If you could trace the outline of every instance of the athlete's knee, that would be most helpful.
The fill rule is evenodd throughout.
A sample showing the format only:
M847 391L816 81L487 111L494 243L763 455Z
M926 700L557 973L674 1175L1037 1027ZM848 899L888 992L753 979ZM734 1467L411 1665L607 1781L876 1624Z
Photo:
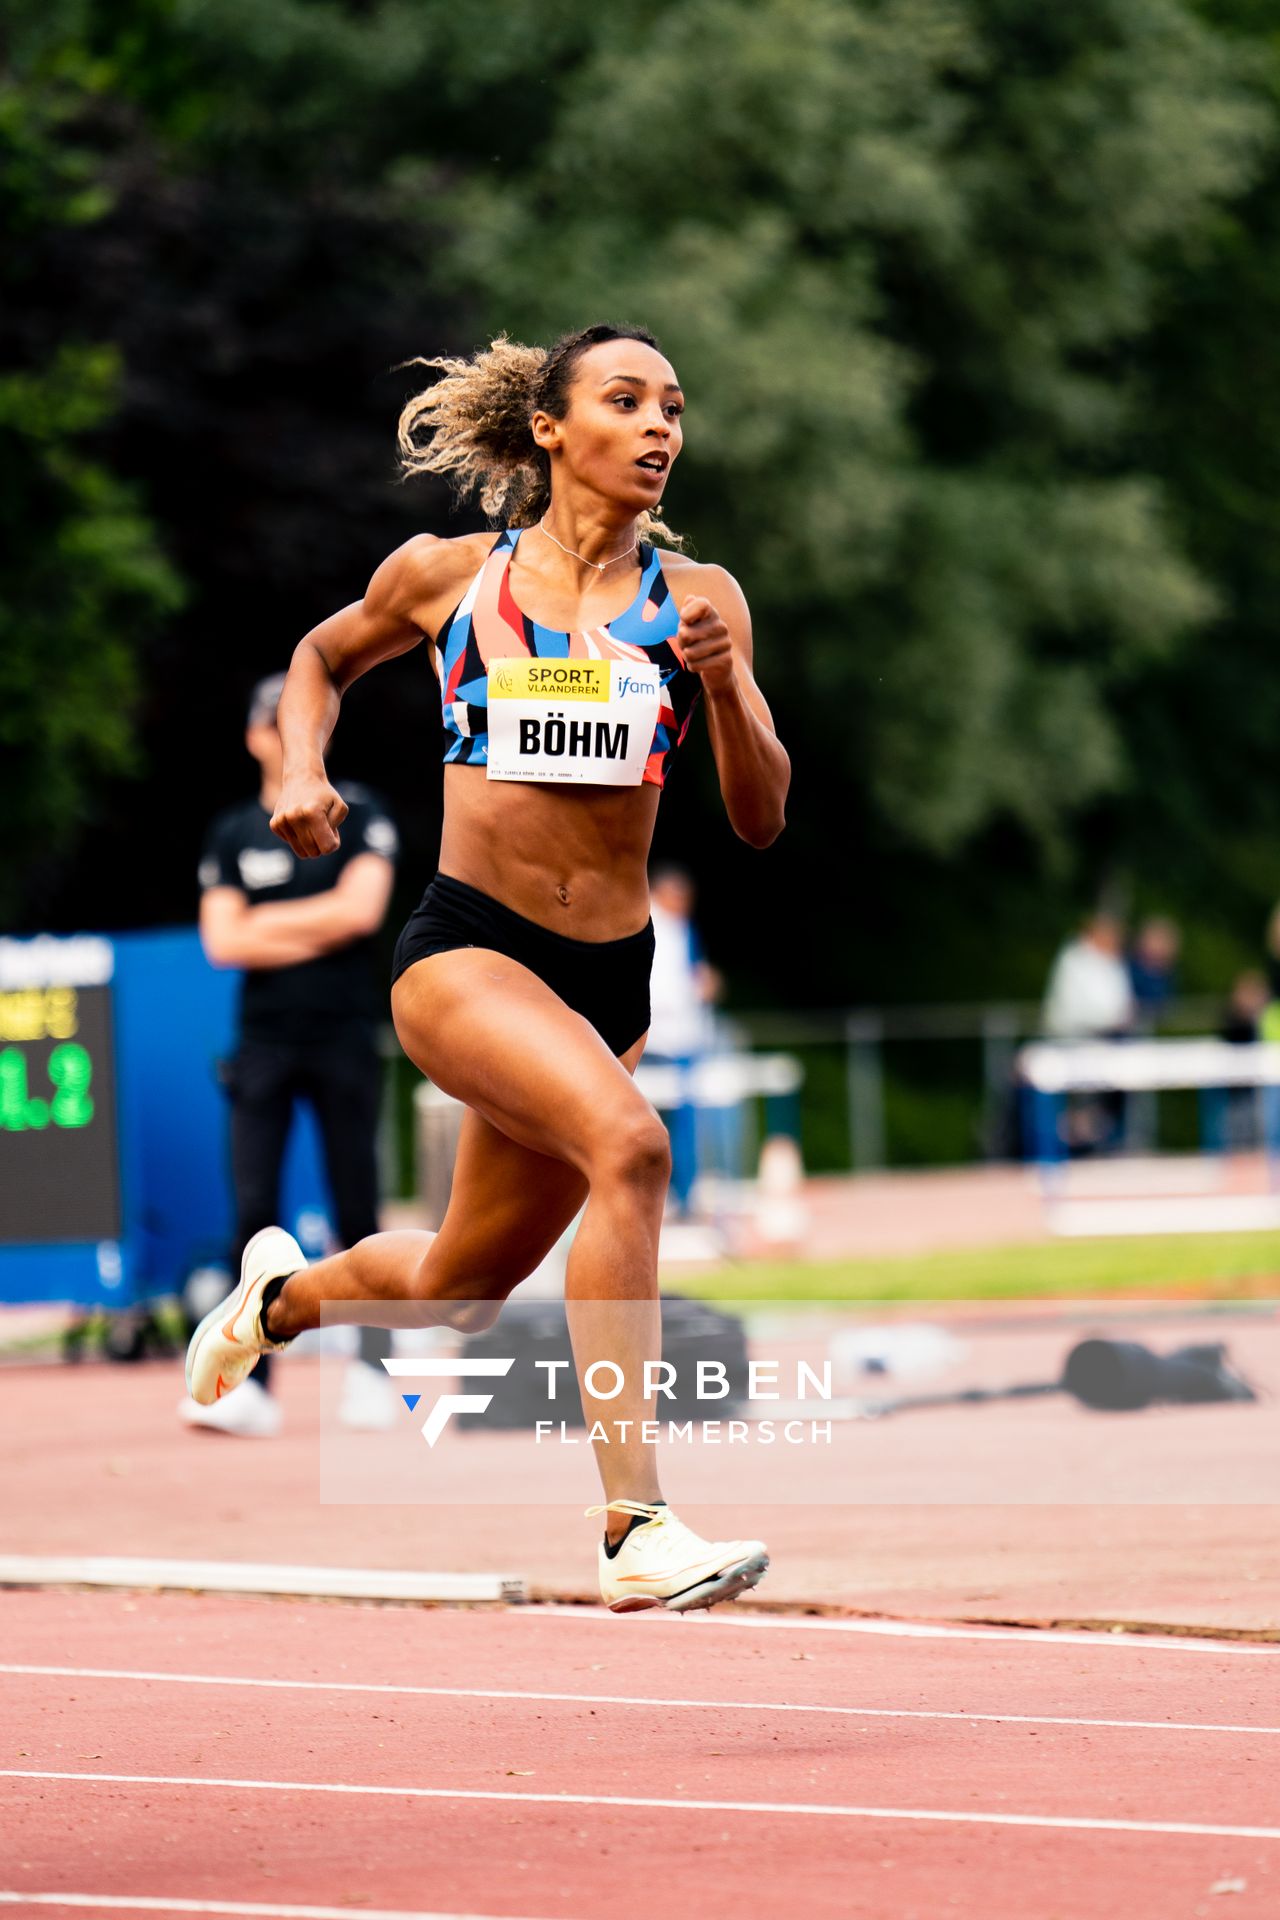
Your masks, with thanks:
M450 1299L438 1297L431 1302L436 1322L464 1335L472 1335L488 1331L497 1322L504 1304L503 1299Z
M450 1277L446 1268L442 1273L440 1261L428 1255L418 1266L411 1288L412 1298L422 1304L425 1324L446 1326L464 1336L486 1331L496 1323L508 1295L523 1274L511 1277L489 1276L481 1283L469 1276Z
M593 1183L612 1180L644 1190L665 1190L671 1171L670 1138L658 1115L646 1106L636 1105L619 1121L601 1127L593 1156Z
M506 1296L469 1297L433 1291L425 1288L415 1290L415 1298L421 1302L423 1325L442 1326L463 1335L472 1335L489 1330L498 1320Z

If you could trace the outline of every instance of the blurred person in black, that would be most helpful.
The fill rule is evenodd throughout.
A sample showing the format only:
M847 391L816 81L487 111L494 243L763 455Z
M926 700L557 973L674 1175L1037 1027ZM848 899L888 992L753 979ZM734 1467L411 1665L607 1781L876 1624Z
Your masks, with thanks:
M309 1102L319 1125L340 1243L347 1247L377 1231L376 1135L381 1075L375 1036L379 1002L371 967L373 941L390 905L397 830L381 805L365 788L344 786L349 819L338 850L303 862L269 828L281 788L283 753L275 717L285 675L261 680L251 698L244 743L261 771L258 796L219 815L209 831L199 868L201 941L215 967L243 969L238 1008L236 1050L227 1067L236 1220L232 1270L238 1272L246 1242L278 1216L281 1172L295 1101ZM360 1332L360 1357L347 1371L339 1415L352 1427L384 1427L394 1416L394 1402L379 1362L391 1352L387 1330L365 1327ZM184 1399L180 1415L188 1424L267 1438L280 1429L265 1359L245 1391L205 1407Z
M1219 1027L1219 1037L1231 1044L1253 1044L1262 1037L1262 1022L1273 997L1264 974L1255 968L1240 973L1233 984Z
M1137 1023L1142 1030L1152 1030L1177 990L1177 963L1181 946L1181 936L1177 925L1167 917L1154 916L1142 921L1128 954L1130 982L1136 1007Z
M1269 917L1265 937L1265 962L1271 1002L1280 1002L1280 904L1276 904Z
M1259 1090L1247 1085L1222 1088L1205 1088L1202 1095L1203 1133L1212 1151L1244 1151L1258 1146L1261 1111L1273 1097L1269 1088ZM1218 1037L1233 1045L1249 1045L1274 1036L1263 1032L1271 1004L1271 994L1265 974L1252 968L1237 975L1218 1026Z

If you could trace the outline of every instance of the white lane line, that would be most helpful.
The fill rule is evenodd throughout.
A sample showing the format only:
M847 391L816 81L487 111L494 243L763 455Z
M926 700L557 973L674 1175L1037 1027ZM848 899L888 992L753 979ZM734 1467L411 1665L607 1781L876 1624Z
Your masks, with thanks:
M645 1708L823 1714L847 1717L939 1721L1241 1735L1280 1736L1280 1727L1227 1723L1207 1723L943 1710L891 1709L840 1704L615 1695L543 1690L456 1687L199 1674L158 1670L107 1669L0 1662L0 1674L217 1687L390 1696L565 1703Z
M1024 1828L1274 1840L1280 1841L1280 1827L1120 1819L814 1803L762 1802L444 1788L190 1776L162 1776L44 1770L0 1769L0 1778L153 1787L199 1788L208 1790L324 1794L342 1796L577 1806L674 1811L708 1811L754 1815L802 1816L1016 1827Z
M884 1618L805 1617L800 1618L758 1613L748 1606L735 1613L731 1607L703 1615L693 1628L700 1633L718 1629L838 1632L902 1638L1023 1642L1042 1645L1047 1643L1094 1648L1105 1646L1145 1651L1166 1651L1257 1656L1280 1660L1280 1642L1258 1643L1191 1635L1187 1636L1101 1629L1094 1631L915 1622ZM616 1617L604 1606L536 1603L509 1610L509 1618L532 1620L547 1617L615 1622ZM662 1613L651 1619L649 1630L673 1617Z
M234 1916L238 1920L499 1920L498 1916L417 1911L307 1905L206 1901L178 1898L169 1899L147 1896L121 1897L63 1893L26 1893L0 1889L0 1906L19 1906L138 1913L214 1915Z
M495 1601L509 1619L556 1618L617 1623L611 1611L594 1603L539 1602L519 1604L525 1583L521 1575L425 1575L413 1571L316 1568L213 1562L190 1562L88 1557L0 1556L0 1588L119 1587L155 1592L210 1593L439 1602ZM735 1616L728 1608L697 1621L698 1632L726 1628L866 1634L885 1637L1049 1643L1095 1648L1106 1645L1142 1650L1280 1657L1280 1644L1106 1629L1088 1631L975 1624L929 1623L888 1618L802 1617L760 1613L748 1606Z

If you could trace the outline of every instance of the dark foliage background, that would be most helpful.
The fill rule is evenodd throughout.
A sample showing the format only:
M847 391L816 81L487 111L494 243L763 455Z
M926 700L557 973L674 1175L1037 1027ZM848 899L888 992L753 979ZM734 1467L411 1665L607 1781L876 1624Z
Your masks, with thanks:
M1186 923L1185 985L1217 990L1252 953L1280 882L1280 807L1273 767L1280 701L1269 658L1277 599L1280 403L1270 365L1279 317L1280 5L1251 0L795 0L657 0L643 8L421 0L8 1L0 77L0 700L0 914L15 929L131 926L193 917L195 856L207 817L252 784L239 744L246 690L411 531L474 526L431 487L397 482L392 434L411 355L465 349L500 327L532 339L599 317L636 318L656 328L690 392L687 452L666 504L699 549L739 574L756 610L759 670L797 769L788 834L762 859L737 845L722 818L706 747L686 753L663 808L658 846L700 875L705 934L740 1003L808 1006L1036 993L1062 931L1100 891ZM387 792L407 834L400 906L430 873L439 816L439 726L428 662L418 653L379 670L349 696L333 766Z

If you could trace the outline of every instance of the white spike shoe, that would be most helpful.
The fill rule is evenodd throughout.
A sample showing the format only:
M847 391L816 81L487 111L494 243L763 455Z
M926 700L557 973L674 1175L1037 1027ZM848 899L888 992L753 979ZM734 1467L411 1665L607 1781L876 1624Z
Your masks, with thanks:
M262 1294L269 1281L290 1275L308 1264L298 1242L280 1227L268 1227L255 1234L244 1250L239 1284L231 1295L204 1317L190 1340L186 1361L186 1381L189 1394L198 1405L209 1406L238 1386L251 1373L261 1353L278 1350L289 1342L269 1340L261 1325Z
M612 1558L599 1547L599 1572L602 1598L615 1613L661 1606L676 1612L692 1611L736 1598L740 1593L757 1585L770 1563L764 1544L757 1540L710 1542L694 1534L668 1507L621 1500L587 1509L587 1518L611 1511L641 1517L644 1523L633 1528Z

